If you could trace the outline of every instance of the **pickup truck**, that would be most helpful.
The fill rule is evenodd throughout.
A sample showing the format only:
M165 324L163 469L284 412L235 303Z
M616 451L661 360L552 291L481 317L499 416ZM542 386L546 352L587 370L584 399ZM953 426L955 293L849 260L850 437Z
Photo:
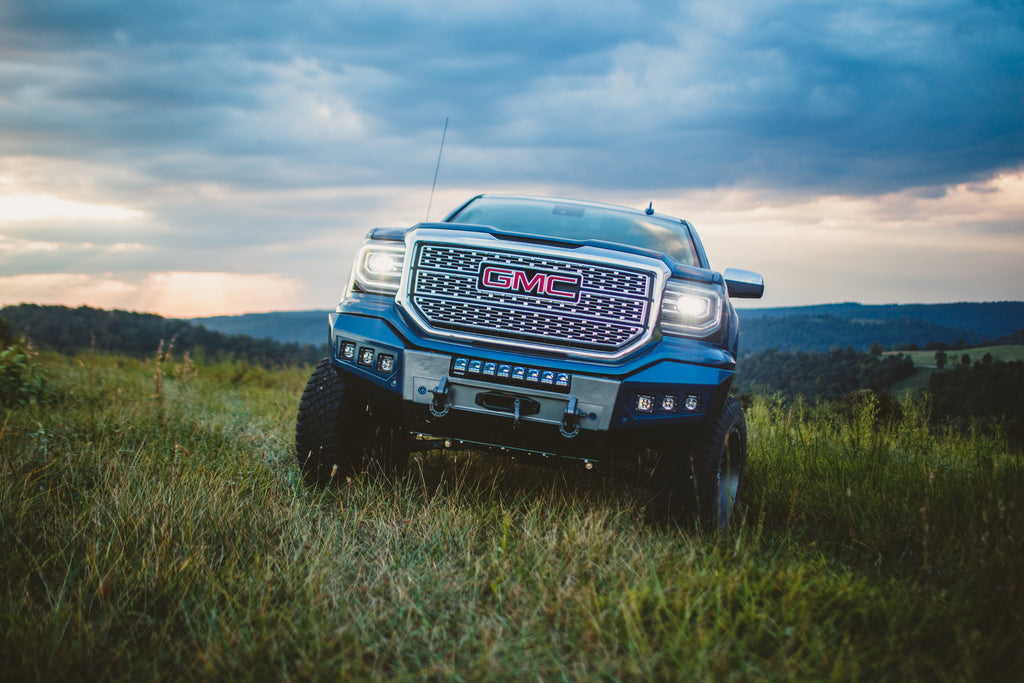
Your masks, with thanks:
M301 398L296 427L296 457L306 481L322 484L370 471L396 476L406 468L410 452L436 447L483 450L614 473L626 461L638 464L658 506L672 519L695 518L703 525L721 528L732 520L742 493L748 434L742 407L729 393L736 367L739 328L731 297L761 298L765 286L759 274L739 270L713 271L694 227L687 221L640 209L566 199L513 195L481 195L471 199L438 222L370 230L360 248L341 301L329 318L329 354L314 369Z

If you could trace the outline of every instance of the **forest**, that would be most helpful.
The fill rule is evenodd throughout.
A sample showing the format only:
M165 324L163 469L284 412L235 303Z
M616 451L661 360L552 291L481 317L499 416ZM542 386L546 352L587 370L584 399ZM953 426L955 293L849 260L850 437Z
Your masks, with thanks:
M914 364L908 357L901 355L884 356L855 351L851 346L844 349L834 349L826 353L795 351L766 350L744 357L739 365L735 387L740 392L778 394L790 401L798 396L828 400L837 400L852 392L867 389L880 393L888 390L897 382L914 374Z
M1005 429L1009 442L1017 448L1024 446L1024 361L993 361L990 355L985 355L980 361L959 363L930 375L928 387L932 420L936 423L969 426L979 421L993 423Z
M321 348L310 344L288 343L242 335L229 335L181 320L164 318L158 315L87 307L42 306L33 304L21 304L0 309L0 317L7 320L13 333L28 337L36 347L71 354L89 349L116 352L138 358L152 356L161 345L166 350L171 346L182 352L188 351L193 359L205 358L211 360L223 359L241 360L265 367L314 363L326 354L326 344Z
M928 343L940 343L948 346L963 345L976 346L991 338L977 331L949 327L909 317L886 320L849 319L828 315L797 315L782 317L761 316L745 318L741 314L741 353L752 353L772 349L827 352L836 346L865 350L875 343L892 348L923 346Z
M861 392L868 391L876 397L878 407L884 411L899 411L894 395L896 386L917 372L910 356L899 354L881 354L876 344L873 352L857 352L852 347L832 350L826 353L771 350L751 354L740 361L733 389L742 396L769 395L790 403L798 399L816 403L849 403ZM972 363L969 354L936 350L937 368L929 372L925 394L932 424L964 428L1003 429L1010 443L1017 448L1024 447L1024 361L994 361L990 353Z

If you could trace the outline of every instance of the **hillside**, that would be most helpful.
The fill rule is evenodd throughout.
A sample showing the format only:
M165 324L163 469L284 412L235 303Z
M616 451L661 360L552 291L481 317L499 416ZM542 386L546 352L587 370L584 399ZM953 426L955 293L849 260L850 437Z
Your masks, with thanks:
M771 349L824 352L836 347L842 348L851 347L857 350L866 350L876 342L886 348L905 348L913 345L920 346L935 343L951 346L962 345L977 345L994 338L976 330L945 326L919 319L906 317L893 320L875 319L853 319L821 314L813 315L762 316L748 317L741 312L741 353L746 354Z
M318 345L326 343L328 339L328 311L310 310L248 314L229 316L220 316L189 319L190 323L202 326L210 330L231 335L244 335L258 339L268 338L276 341Z
M979 303L919 304L878 306L847 303L814 306L753 309L741 309L740 314L742 324L741 349L744 354L776 348L782 350L824 352L836 347L866 350L876 342L884 347L901 348L939 344L950 346L974 346L1006 337L1024 328L1024 302L989 302Z
M744 320L759 318L825 317L869 324L880 324L905 320L914 320L953 330L970 331L988 339L998 338L1012 333L1024 327L1024 301L1004 301L1000 302L967 302L936 304L911 304L865 305L852 302L812 306L744 309L739 313Z
M84 306L76 308L22 304L0 308L0 317L8 322L13 334L27 336L36 347L70 353L89 349L122 353L136 357L152 356L161 346L166 352L172 344L177 352L189 351L193 357L204 356L209 359L226 358L241 360L266 366L313 363L324 355L326 345L322 337L318 346L290 341L282 341L210 330L183 320L163 318L157 315L115 310L103 310Z

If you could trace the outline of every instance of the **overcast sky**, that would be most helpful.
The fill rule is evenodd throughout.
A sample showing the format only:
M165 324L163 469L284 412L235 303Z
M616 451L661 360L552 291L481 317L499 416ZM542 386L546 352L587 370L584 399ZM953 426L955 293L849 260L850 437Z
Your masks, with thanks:
M430 219L480 192L523 192L615 202L684 217L697 225L714 268L739 267L764 273L767 307L832 302L892 303L1024 300L1024 2L996 0L634 2L615 0L419 1L0 0L0 305L25 301L142 310L180 317L334 307L359 240L371 226L408 226L425 219L444 121L450 121Z

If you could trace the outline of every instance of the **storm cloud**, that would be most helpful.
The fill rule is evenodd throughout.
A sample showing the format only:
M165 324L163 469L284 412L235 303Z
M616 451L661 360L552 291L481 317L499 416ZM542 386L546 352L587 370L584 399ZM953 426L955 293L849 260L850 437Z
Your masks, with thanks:
M108 219L43 214L31 220L0 217L0 276L103 272L128 281L161 271L260 273L306 282L313 260L304 250L342 249L376 220L408 224L422 219L445 119L450 120L441 173L442 201L483 190L561 192L633 202L735 188L805 204L809 197L943 197L954 187L1019 173L1024 160L1024 6L1007 2L745 2L415 2L97 2L0 0L0 180L0 195L43 195L93 206L115 206L135 214ZM974 230L1021 232L1020 214L975 221ZM323 306L323 292L340 278L333 272L333 283L307 281L307 307Z

